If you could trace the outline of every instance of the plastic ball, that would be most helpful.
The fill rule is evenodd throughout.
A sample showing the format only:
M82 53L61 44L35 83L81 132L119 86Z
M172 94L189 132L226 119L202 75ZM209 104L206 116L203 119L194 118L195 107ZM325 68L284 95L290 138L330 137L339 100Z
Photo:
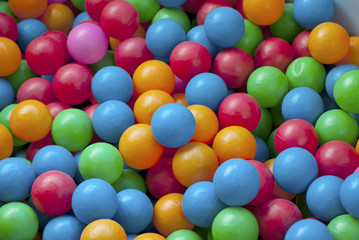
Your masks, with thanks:
M44 33L48 31L46 25L39 20L35 19L26 19L18 23L18 27L19 33L17 41L17 43L19 47L22 52L25 52L28 45L28 44L36 38L40 36Z
M255 160L265 163L263 162L267 161L270 157L270 152L268 147L265 141L261 138L257 136L254 136L256 141L256 147L257 145L256 153L254 157Z
M245 14L249 20L258 25L269 25L275 23L282 15L284 11L285 6L284 1L280 0L243 0L243 9Z
M0 143L2 147L0 153L0 160L10 157L13 151L14 143L13 139L12 134L8 128L2 124L0 124Z
M272 130L272 118L270 112L265 108L261 108L261 117L258 125L252 132L252 134L259 137L264 140L268 140L267 139L270 134Z
M0 1L0 11L9 15L15 19L15 21L17 21L18 23L19 20L17 16L13 13L9 6L9 5L8 1Z
M153 23L161 19L168 19L166 18L172 19L176 21L181 24L186 33L187 32L190 30L191 24L190 19L186 13L182 10L178 8L168 8L164 7L166 8L161 8L154 16L152 20L152 24Z
M18 68L20 64L21 58L21 53L19 47L10 39L4 37L0 37L0 54L2 57L0 61L0 76L7 76L15 72Z
M174 232L167 237L167 240L177 240L181 239L186 240L202 240L202 238L198 234L193 231L187 230L178 230Z
M244 34L242 38L234 47L240 48L245 50L246 51L252 56L254 56L255 51L257 47L263 40L263 35L262 31L259 26L258 26L247 19L244 20L245 26L245 30Z
M350 47L349 51L347 55L341 62L342 63L352 64L359 65L359 60L358 62L357 58L359 51L359 37L357 36L353 36L351 37L350 38Z
M15 96L14 90L11 85L6 79L0 78L0 101L1 99L0 106L0 111L12 103L13 103Z
M341 186L340 193L340 199L343 206L346 211L347 212L352 216L358 218L359 214L358 208L359 204L358 200L358 189L359 173L353 173L346 178Z
M37 0L24 2L20 0L10 0L9 2L9 6L12 12L18 17L23 19L34 18L34 19L39 17L43 14L46 9L47 5L47 0Z
M47 106L50 111L52 115L53 120L60 112L61 112L66 109L72 108L70 106L61 102L54 101L56 102L52 102L48 104L47 105Z
M100 20L101 13L103 9L111 0L85 0L85 7L86 11L91 18L92 19L99 22Z
M64 4L59 3L49 4L43 15L39 19L46 25L49 30L54 30L62 32L66 34L70 32L75 17L74 14L70 8Z
M5 37L10 39L15 42L17 40L18 36L18 28L16 20L10 15L2 12L1 10L0 13L0 35L1 37Z
M160 4L166 7L171 8L179 7L187 1L185 0L157 0Z
M75 216L69 215L62 215L64 216L59 216L49 221L49 222L46 226L43 232L43 239L46 240L58 240L66 238L67 239L71 240L80 239L81 234L85 227L85 225L78 220Z
M141 23L145 23L151 21L160 8L160 3L156 0L126 0L136 7L140 17L140 21ZM172 0L171 3L173 2Z
M87 12L82 12L80 13L75 17L73 22L72 24L72 28L73 28L80 24L81 23L92 23L98 25L99 25L99 22L97 22L91 19L91 18Z
M345 111L350 113L357 114L359 113L359 109L356 105L355 102L356 103L358 99L356 83L359 81L359 70L354 70L343 74L335 83L333 91L334 98L339 107Z
M295 56L299 58L300 57L311 57L311 55L308 48L308 42L309 36L311 31L309 30L305 30L307 31L303 31L296 36L292 44L293 49L295 53Z
M143 192L143 193L147 193L147 189L146 184L144 179L140 174L133 170L129 169L123 169L123 170L120 177L117 181L112 184L117 193L123 190L128 189L136 189Z
M205 1L200 7L197 13L196 17L196 21L198 25L203 25L208 14L213 10L220 7L232 7L229 3L224 0L208 0L210 1Z
M334 99L334 95L333 90L334 92L334 87L338 79L344 74L350 71L357 70L359 70L359 66L358 66L351 64L344 64L335 67L330 70L327 75L325 81L325 88L328 95L330 97L333 99Z
M81 240L102 240L109 239L126 240L127 238L126 234L122 226L116 222L110 219L98 219L88 224L83 231L81 235Z
M23 102L23 101L32 99L37 100L45 104L47 104L58 101L52 89L52 83L47 80L43 78L31 78L27 80L20 86L20 87L17 94L17 99L18 103Z
M348 214L343 214L333 219L327 226L331 233L334 238L334 239L345 240L355 239L358 237L359 233L359 220Z
M50 132L47 136L42 139L38 141L33 142L27 147L26 154L26 159L30 161L32 161L36 153L42 148L48 145L55 145L55 144L52 138L51 134ZM26 145L26 142L25 143Z
M315 235L315 239L322 240L333 240L333 237L326 225L321 222L317 220L311 219L303 219L293 224L288 230L286 234L284 239L287 240L301 240L313 238Z
M15 92L16 93L21 85L23 83L27 80L31 78L38 77L38 75L32 72L28 65L26 60L22 60L21 59L20 64L16 71L12 74L6 77L6 80L8 80L12 86Z
M144 233L142 234L141 234L135 237L133 240L165 240L167 239L162 236L162 235L155 233Z

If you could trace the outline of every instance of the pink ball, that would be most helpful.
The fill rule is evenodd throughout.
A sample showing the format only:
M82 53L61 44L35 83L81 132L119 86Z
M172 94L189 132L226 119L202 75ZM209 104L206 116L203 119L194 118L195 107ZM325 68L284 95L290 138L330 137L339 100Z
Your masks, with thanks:
M288 66L295 58L295 54L293 48L289 43L282 39L273 37L265 40L259 44L255 52L254 57L254 61L256 68L263 66L272 66L277 68L284 72L285 72Z
M25 81L20 87L17 94L17 102L19 103L23 101L32 99L40 101L45 104L46 104L57 101L57 99L53 91L51 82L43 78L37 77L36 78L32 78Z
M71 59L71 57L68 51L67 46L67 35L62 32L58 31L48 31L41 35L42 36L51 38L57 41L62 44L63 47L65 52L65 63L68 63Z
M108 38L102 29L98 26L94 24L88 23L84 23L78 25L72 29L68 36L67 43L68 50L73 59L80 63L87 64L92 64L97 62L102 59L105 55L108 48L109 42Z
M52 102L48 104L47 105L47 106L50 111L52 115L53 120L60 112L61 112L66 109L68 109L72 107L64 103L60 102Z
M274 178L272 173L268 167L263 163L259 161L253 160L249 160L250 164L251 162L257 170L259 174L260 178L260 186L259 191L257 195L248 205L257 205L261 204L265 202L271 197L274 187Z
M308 41L311 30L306 30L297 35L292 44L293 50L294 48L295 55L297 58L302 57L312 57L309 51L308 46Z
M214 61L213 66L213 72L221 77L226 83L229 88L233 88L235 89L240 88L246 85L248 78L255 68L252 56L244 50L239 48L228 48L218 53Z
M229 3L224 0L209 0L202 4L198 11L196 16L197 24L199 25L203 25L206 17L211 11L217 8L222 7L232 7Z
M86 11L91 18L96 21L100 21L100 19L101 13L103 9L108 3L112 1L113 0L85 0L85 5Z
M7 14L2 12L0 12L0 37L5 37L10 39L16 42L16 41L18 37L18 28L17 23L14 19L14 18Z

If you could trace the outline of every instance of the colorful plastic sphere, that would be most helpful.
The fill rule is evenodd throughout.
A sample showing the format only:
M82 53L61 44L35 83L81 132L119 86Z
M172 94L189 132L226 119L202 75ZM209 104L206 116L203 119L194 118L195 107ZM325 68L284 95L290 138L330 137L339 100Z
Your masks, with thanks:
M172 19L176 21L181 24L186 33L187 32L190 30L191 25L190 20L187 14L182 10L178 8L162 8L155 14L152 20L152 24L153 23L161 19L168 19L166 18Z
M51 82L43 78L36 77L38 78L32 78L28 80L25 81L20 87L17 94L17 99L18 103L23 102L23 101L32 99L37 100L45 104L47 104L58 101L53 91Z
M286 234L284 239L287 240L303 240L313 238L315 235L315 239L322 240L332 240L334 239L331 233L325 224L317 220L311 219L303 219L293 224L288 230Z
M99 22L100 20L101 13L103 9L111 0L85 0L85 7L86 11L91 18L92 19Z
M5 79L1 78L0 79L0 111L12 103L13 103L15 96L14 90L10 83Z
M268 140L267 139L270 134L272 130L272 118L270 112L265 108L261 108L261 117L258 126L252 132L252 134L259 137L264 140Z
M74 19L74 14L70 8L64 4L59 3L49 4L43 15L39 19L46 25L49 30L53 30L60 31L66 34L68 34L71 30Z
M257 148L256 149L256 153L254 157L255 160L265 163L263 162L267 161L270 157L270 152L266 142L261 138L257 136L254 136L256 141L256 144Z
M285 6L284 1L280 0L269 0L271 1L263 0L243 0L243 9L246 16L249 20L258 25L269 25L275 23L282 15L284 11Z
M136 7L140 17L140 21L141 23L145 23L151 21L160 8L160 3L156 0L126 0ZM170 1L171 3L175 1Z
M122 226L116 222L110 219L98 219L88 224L83 231L81 235L81 240L109 240L114 239L121 240L125 240L127 239L126 234Z
M17 41L17 43L20 49L24 54L25 52L27 47L30 42L44 33L48 31L46 25L39 20L35 19L26 19L18 23L18 29L19 33Z
M309 36L308 43L308 48L312 56L318 61L325 64L332 64L338 62L344 58L348 54L350 46L350 42L349 35L345 29L340 25L336 23L330 22L326 22L318 25L312 30Z
M47 0L40 0L28 1L24 2L20 0L10 0L9 2L9 6L13 13L18 17L23 19L34 18L34 19L39 17L43 14L47 7Z
M54 141L52 140L51 132L42 139L38 141L32 142L28 147L26 151L26 159L30 161L32 161L36 153L42 148L48 145L55 145ZM23 143L21 143L21 144L25 144ZM26 144L26 141L25 143Z
M354 36L350 37L350 47L349 51L347 55L341 62L349 64L352 64L359 65L359 62L357 58L359 51L359 37L357 36Z
M299 58L300 57L311 57L311 55L308 48L308 42L309 36L311 31L309 30L305 30L307 31L303 31L296 36L292 44L293 49L295 53L295 56Z
M18 28L17 23L13 17L8 14L1 12L0 13L0 35L1 37L5 37L10 39L15 42L17 40L18 36Z
M342 110L337 109L333 109L325 112L319 117L315 125L315 127L319 137L319 144L322 145L327 142L334 140L339 140L344 141L352 145L355 144L358 137L358 125L355 120L351 115L347 113Z
M3 205L0 209L0 235L4 239L34 239L38 231L39 223L38 218L36 214L32 208L26 204L21 202L13 202Z
M55 170L51 170L44 173L37 177L32 186L31 193L32 200L37 209L44 213L48 215L54 216L58 216L63 214L67 212L71 209L71 201L74 192L76 188L76 184L70 176L63 172Z
M359 80L359 70L355 70L344 73L342 76L341 75L335 83L333 90L334 99L340 108L347 112L354 113L352 114L357 114L359 113L359 109L356 105L359 96L357 93L357 87L356 85Z
M32 72L28 65L26 60L22 60L21 59L20 64L16 71L12 74L6 77L6 80L8 80L12 86L16 94L22 83L31 78L38 77L40 77L38 75Z
M198 25L203 25L208 14L213 10L220 7L232 7L227 1L223 0L208 0L210 1L205 1L200 7L198 11L196 16L196 20Z
M105 56L99 61L93 64L92 63L90 67L92 71L92 72L96 74L99 71L103 68L111 66L116 66L115 59L115 55L114 51L110 50L107 50Z
M263 40L263 34L259 26L258 26L247 19L244 20L245 26L245 30L244 34L242 38L235 46L235 47L240 48L246 51L252 56L254 56L255 51L257 47Z
M201 236L195 232L194 231L186 230L178 230L174 232L167 237L167 240L181 240L179 239L188 240L202 240Z
M359 235L359 220L356 218L348 214L343 214L333 219L327 226L331 233L334 238L335 239L342 240L346 240L357 239Z
M340 199L343 206L346 211L347 212L352 216L358 218L359 214L358 208L359 204L358 199L358 189L359 173L353 173L346 178L343 183L340 190Z
M179 7L187 1L185 0L157 0L160 4L166 7L170 8L174 8Z
M162 235L155 233L144 233L142 234L141 234L135 237L133 240L165 240L167 239L162 236Z
M318 25L325 22L330 22L334 15L334 9L335 9L333 0L322 0L314 1L300 0L296 0L293 5L293 13L296 21L302 26L308 29L313 29Z
M144 179L140 174L133 170L129 169L123 169L123 170L120 177L117 181L112 184L117 193L123 190L128 189L136 189L143 192L143 193L147 193L147 189L146 184Z
M350 71L355 70L359 70L359 66L358 66L351 64L342 64L344 65L340 65L333 68L329 71L326 77L325 84L326 91L330 98L334 99L334 95L333 90L334 92L334 87L338 79L344 74Z
M56 144L64 147L70 151L75 152L84 149L90 142L93 136L93 131L91 119L89 117L86 113L78 109L66 109L60 113L56 116L53 122L52 129L52 136Z
M10 157L13 151L14 143L13 139L12 134L8 128L1 123L0 126L0 143L2 147L0 153L0 160Z
M215 218L213 222L212 231L213 239L217 240L218 239L224 240L239 239L249 240L252 239L257 239L259 234L259 230L258 223L254 215L248 210L244 208L240 207L228 207L220 212Z
M75 17L73 22L72 24L72 28L73 28L80 24L81 23L96 23L94 24L99 25L99 23L97 22L90 22L93 21L87 12L82 12L80 13Z
M61 102L55 101L56 102L52 102L48 104L47 105L47 106L50 111L52 115L53 120L60 112L61 112L66 109L72 108L70 106L66 104Z
M0 54L2 57L0 61L0 76L7 76L15 72L18 68L20 64L21 58L21 53L19 47L10 39L4 37L0 37Z
M43 239L46 240L58 240L63 239L65 238L70 240L79 239L83 230L86 226L78 220L75 216L69 215L63 215L55 218L49 221L49 222L46 226L43 232Z
M183 211L182 204L183 194L175 193L171 193L164 196L157 201L154 207L153 212L153 223L156 228L162 235L166 237L172 233L177 230L184 229L191 230L194 226L186 217ZM172 221L168 221L169 218Z

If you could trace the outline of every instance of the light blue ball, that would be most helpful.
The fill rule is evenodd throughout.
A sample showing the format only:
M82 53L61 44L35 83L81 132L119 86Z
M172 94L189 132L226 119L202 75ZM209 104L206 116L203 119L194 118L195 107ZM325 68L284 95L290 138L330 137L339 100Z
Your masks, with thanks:
M116 100L109 100L99 105L94 112L92 122L94 130L99 137L104 140L111 143L118 143L122 134L128 127L132 126L135 122L135 118L133 113L131 109L128 105L123 102Z
M246 160L237 158L235 159L231 159L221 164L216 171L213 179L214 189L217 196L221 201L229 206L242 206L247 204L255 198L258 193L260 186L260 177L258 172L254 166Z
M31 41L40 36L44 33L48 31L48 30L45 24L40 21L36 19L27 19L20 21L18 24L18 29L19 33L18 38L16 42L22 52L25 53L27 47Z
M311 219L304 219L296 222L289 228L285 236L284 240L333 240L333 237L326 225L321 222L317 220Z
M87 20L91 20L91 18L85 10L84 12L82 12L76 16L73 22L72 27L73 28L79 24L80 23Z
M254 136L254 137L256 141L256 153L254 159L255 160L259 161L263 163L268 160L270 159L270 152L268 147L265 141L259 137L258 136Z
M82 176L79 170L79 160L81 155L83 151L82 149L81 151L77 152L74 157L74 158L76 162L76 169L74 179L77 185L78 185L85 180Z
M13 103L15 96L14 90L10 83L6 80L2 78L0 78L0 111L7 106Z
M344 181L341 187L340 192L340 197L341 203L342 203L345 210L351 215L356 218L359 218L359 171L348 176Z
M200 73L192 78L188 83L186 87L185 94L186 100L189 105L198 104L203 105L208 107L213 111L217 112L223 99L228 96L228 89L223 79L217 75L213 73Z
M197 226L206 228L211 227L214 219L218 213L222 210L227 207L224 203L220 201L216 195L213 183L205 181L201 181L193 184L184 192L182 203L183 211L187 219L192 223Z
M42 231L43 231L46 226L50 220L54 218L54 216L51 216L43 213L39 210L36 207L33 202L31 198L30 198L28 202L28 204L35 212L38 218L39 222L39 230Z
M76 240L80 239L82 232L86 226L86 225L82 223L75 217L71 215L63 215L54 218L48 222L43 232L43 240Z
M118 100L127 103L130 99L132 95L133 91L133 83L130 75L123 69L119 67L115 66L108 66L101 69L94 75L91 86L93 95L98 102L102 103L109 100Z
M179 7L187 1L185 0L157 0L158 4L159 3L163 6L168 8L172 8Z

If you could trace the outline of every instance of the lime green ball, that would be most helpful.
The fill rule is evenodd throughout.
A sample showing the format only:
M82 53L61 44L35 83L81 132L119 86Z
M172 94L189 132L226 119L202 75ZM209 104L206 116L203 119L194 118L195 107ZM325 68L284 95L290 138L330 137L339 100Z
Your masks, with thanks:
M247 84L247 89L248 93L256 99L262 108L265 107L270 108L279 105L288 91L288 81L285 75L282 71L277 68L270 66L265 66L258 68L250 74Z
M241 207L228 207L217 214L213 222L212 229L213 240L233 240L237 239L246 240L257 240L259 233L259 229L258 224L256 219L252 213L246 209Z
M17 23L19 21L18 17L13 13L9 6L9 5L8 1L4 0L5 1L0 1L0 12L5 13L13 17Z
M127 169L123 169L121 176L112 185L116 191L117 192L119 192L126 189L136 189L146 194L147 192L146 184L144 179L143 178L140 174L133 170Z
M167 237L167 240L203 240L203 238L195 232L193 231L182 229L183 230L178 230L174 232Z
M99 178L104 180L112 184L117 181L120 177L123 169L123 160L121 155L118 149L111 144L102 142L98 142L90 145L84 149L80 156L79 163L79 169L81 176L85 179L95 178Z
M16 147L25 145L27 142L20 139L14 135L10 127L10 117L13 110L17 105L18 104L11 104L7 106L0 112L0 123L6 127L11 133L13 138L14 146L16 146Z
M281 104L278 105L274 107L270 108L270 112L274 128L276 128L280 126L281 124L285 122L285 120L283 116L282 111Z
M313 216L308 207L306 201L306 194L305 192L303 193L297 194L295 199L295 203L298 207L300 210L303 216L303 218L313 217Z
M319 93L324 89L326 76L326 71L323 65L317 61L313 58L309 57L302 57L294 60L287 68L286 75L288 79L289 85L290 90L294 88L301 87L308 87L313 89Z
M333 92L334 94L334 98L339 107L345 111L355 114L358 114L359 112L359 70L354 70L343 74L336 82L334 86Z
M20 64L17 70L12 74L4 78L8 80L14 89L14 90L16 94L18 90L23 83L30 78L39 77L39 75L35 74L29 67L26 61L27 60L21 60Z
M67 149L72 152L80 151L86 147L90 142L93 136L92 122L90 118L86 113L81 110L77 109L66 109L58 114L53 121L51 130L53 139L56 144L66 148Z
M329 224L328 223L328 228L330 231L332 235L335 240L358 240L359 238L359 219L355 218L348 214L344 214L338 216L331 220Z
M82 11L86 11L85 6L85 0L71 0L72 4L79 10Z
M139 14L141 23L147 22L152 20L154 16L158 11L160 8L160 4L155 0L125 0L135 6Z
M37 216L34 210L28 205L24 203L20 202L13 202L3 205L0 209L0 240L21 240L34 239L38 231L39 225L39 221Z
M268 138L267 142L267 146L268 146L270 152L270 156L271 158L275 158L278 154L278 153L275 147L274 142L274 138L277 131L277 129L275 129L270 135Z
M266 141L272 130L272 119L271 115L267 109L265 108L261 108L261 117L260 121L258 125L254 131L252 131L253 135L257 136Z
M152 20L152 24L153 23L161 19L166 19L168 18L176 21L181 24L185 31L187 32L190 30L191 26L191 22L187 14L183 11L177 8L162 8L156 13Z
M259 26L246 19L244 20L245 26L245 30L244 34L242 38L234 47L240 48L246 50L250 55L254 56L255 51L257 47L263 40L263 35L262 31Z
M99 61L91 65L90 67L94 74L95 73L96 73L101 69L108 66L116 66L115 56L115 52L111 50L108 50L103 58Z
M318 134L319 140L319 144L322 145L327 142L335 140L339 140L344 141L354 146L358 138L358 126L356 121L351 115L347 113L342 110L337 109L333 109L326 112L321 115L318 119L315 125L315 128Z
M286 2L284 11L280 19L275 22L274 24L270 25L270 29L274 37L280 38L285 40L290 43L292 43L296 36L301 32L305 30L302 26L298 24L294 16L293 9L293 3L287 3Z

